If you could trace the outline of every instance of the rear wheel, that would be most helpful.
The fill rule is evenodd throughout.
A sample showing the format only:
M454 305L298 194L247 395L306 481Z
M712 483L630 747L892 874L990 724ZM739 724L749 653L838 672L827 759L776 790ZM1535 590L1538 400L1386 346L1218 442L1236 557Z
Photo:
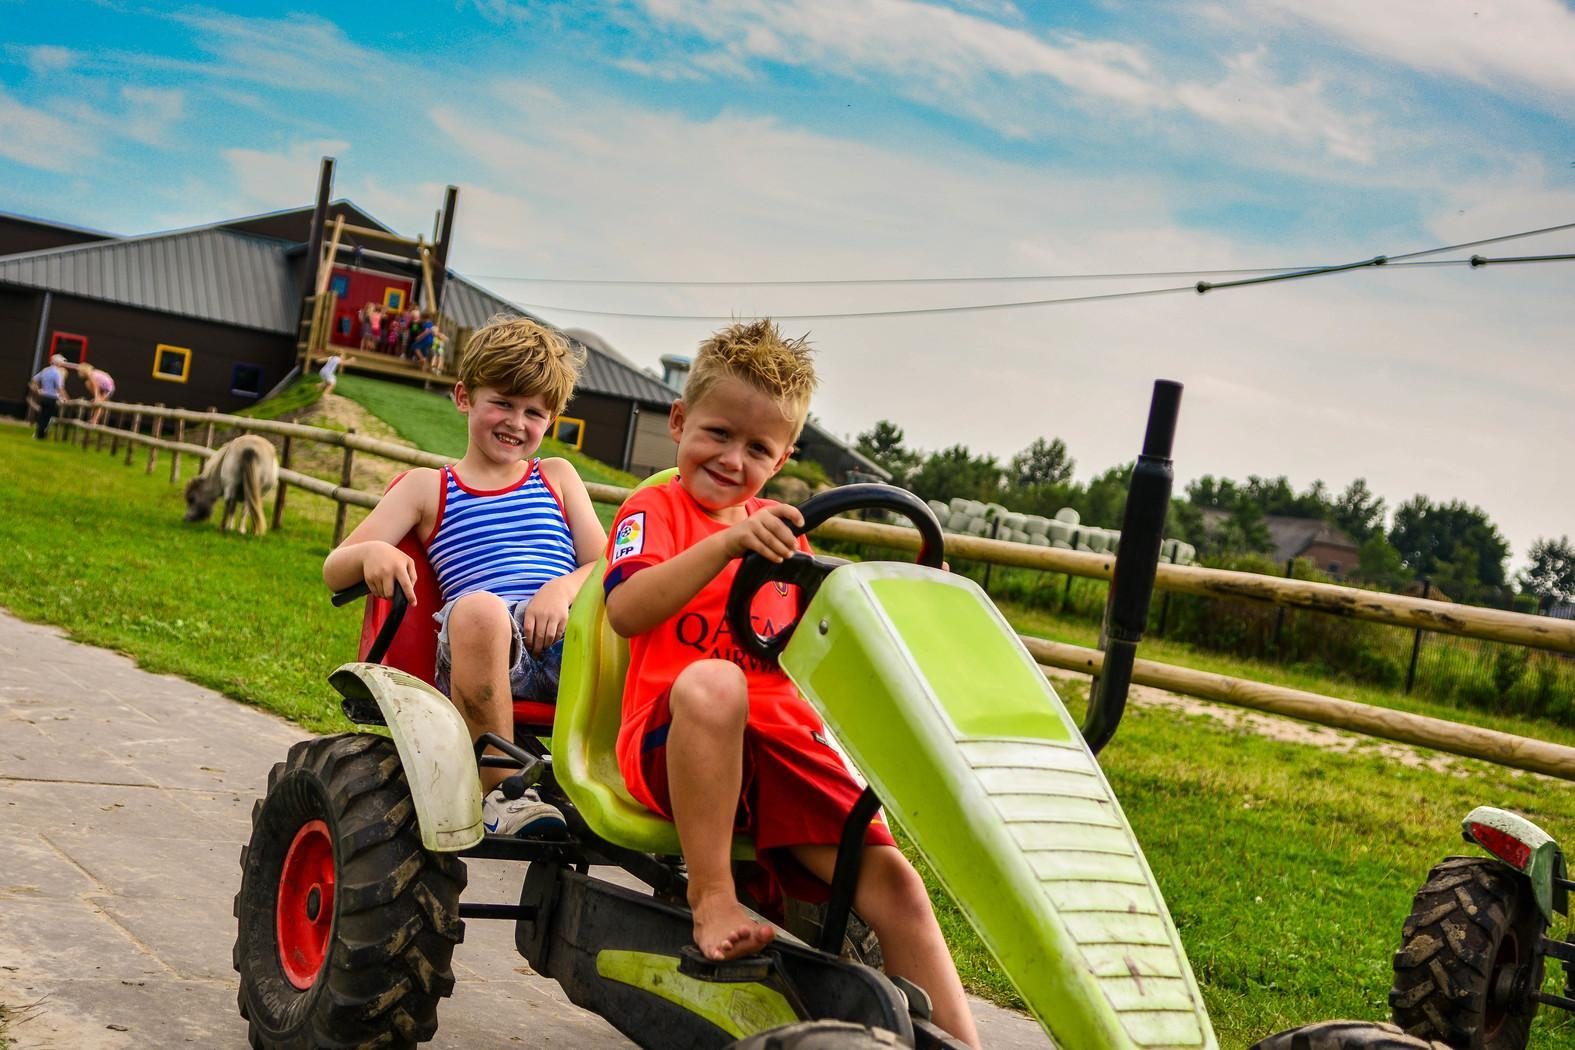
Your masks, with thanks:
M1545 925L1525 878L1495 859L1453 856L1433 868L1414 900L1412 910L1404 924L1401 949L1394 957L1395 982L1389 996L1394 1021L1412 1034L1445 1042L1458 1050L1518 1050L1526 1045L1538 1002L1532 997L1544 980L1540 941Z
M838 954L843 958L880 970L884 969L884 956L879 940L874 932L856 911L850 911L842 948ZM807 943L818 946L827 905L823 903L813 904L788 897L785 909L784 928Z
M1426 1040L1409 1034L1393 1024L1347 1020L1337 1020L1311 1024L1283 1031L1267 1037L1254 1044L1249 1050L1451 1050L1445 1044Z
M369 734L348 734L300 742L270 773L267 794L254 806L252 839L242 853L242 884L234 904L239 926L233 963L240 976L239 1007L249 1024L249 1043L259 1050L313 1050L320 1047L411 1047L436 1033L436 1001L452 992L451 956L464 931L457 905L467 876L462 860L422 848L410 793L392 740Z

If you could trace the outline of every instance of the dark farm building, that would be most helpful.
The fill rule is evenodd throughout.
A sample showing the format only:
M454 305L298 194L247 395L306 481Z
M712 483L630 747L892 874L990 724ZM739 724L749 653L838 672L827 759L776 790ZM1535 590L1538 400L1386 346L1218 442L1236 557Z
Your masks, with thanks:
M55 353L105 369L116 380L116 400L233 412L263 397L293 374L300 360L313 208L305 207L168 232L127 237L0 213L0 413L22 415L28 379ZM381 223L346 200L331 202L325 215L345 230L329 246L333 264L320 281L336 295L326 345L354 349L361 340L359 308L370 301L396 308L416 300L440 302L443 324L467 331L500 314L531 315L407 246ZM673 465L675 452L665 424L674 390L597 340L586 338L587 365L556 435L602 461L642 475ZM823 464L834 479L879 469L818 427L806 428L800 453ZM357 354L356 367L399 374L368 355Z

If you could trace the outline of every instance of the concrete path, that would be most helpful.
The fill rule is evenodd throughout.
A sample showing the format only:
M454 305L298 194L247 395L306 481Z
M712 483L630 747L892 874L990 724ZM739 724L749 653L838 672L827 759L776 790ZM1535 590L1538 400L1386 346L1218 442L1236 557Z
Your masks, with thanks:
M231 965L239 851L250 832L249 813L271 767L303 733L298 727L177 678L143 672L124 656L67 641L56 629L26 624L0 611L0 983L0 1002L13 1013L6 1034L17 1050L174 1047L245 1048L245 1027L236 1010L237 980ZM440 1007L436 1048L568 1047L597 1050L632 1046L604 1021L568 1003L555 983L534 975L514 949L510 923L470 920L454 959L457 992ZM1006 1050L1037 1050L1050 1044L1030 1019L975 1001L985 1045ZM522 868L494 862L471 862L467 900L516 901Z

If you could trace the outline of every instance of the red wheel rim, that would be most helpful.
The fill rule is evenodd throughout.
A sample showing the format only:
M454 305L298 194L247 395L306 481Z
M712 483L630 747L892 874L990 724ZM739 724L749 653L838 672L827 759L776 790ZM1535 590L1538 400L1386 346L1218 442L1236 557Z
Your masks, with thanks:
M1513 1004L1507 1005L1499 1000L1497 986L1505 969L1516 970L1520 961L1518 937L1513 930L1508 930L1501 941L1494 961L1488 972L1487 1000L1484 1008L1483 1035L1484 1040L1490 1040L1496 1037L1511 1013Z
M335 880L333 845L326 823L318 818L299 828L286 854L280 876L276 906L276 933L281 965L285 976L296 989L305 990L312 986L323 966L333 919Z

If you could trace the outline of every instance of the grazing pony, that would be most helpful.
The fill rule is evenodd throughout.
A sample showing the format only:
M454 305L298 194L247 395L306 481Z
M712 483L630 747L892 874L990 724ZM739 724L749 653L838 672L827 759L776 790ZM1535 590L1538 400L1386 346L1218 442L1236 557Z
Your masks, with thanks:
M254 536L264 534L268 528L263 500L276 487L279 470L275 450L269 441L257 435L244 435L222 445L208 461L200 475L190 480L185 491L187 506L185 521L205 521L211 516L215 502L222 496L225 503L220 530L229 530L236 506L244 501L245 517L250 519ZM243 522L237 522L238 531L245 531Z

